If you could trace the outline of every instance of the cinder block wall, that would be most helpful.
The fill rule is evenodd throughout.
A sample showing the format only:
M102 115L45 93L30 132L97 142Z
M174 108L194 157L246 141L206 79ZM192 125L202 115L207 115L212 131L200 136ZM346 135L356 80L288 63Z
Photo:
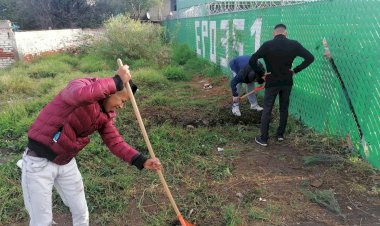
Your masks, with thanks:
M14 34L11 28L11 22L8 20L0 20L0 68L5 68L12 64L15 60L15 55L16 57L15 50L15 45Z

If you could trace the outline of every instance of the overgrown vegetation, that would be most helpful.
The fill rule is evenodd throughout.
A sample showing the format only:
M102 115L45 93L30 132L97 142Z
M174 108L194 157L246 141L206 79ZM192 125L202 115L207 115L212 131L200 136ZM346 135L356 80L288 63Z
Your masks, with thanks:
M105 20L115 15L127 13L134 19L144 19L145 13L154 6L162 7L163 1L159 0L97 0L92 2L85 0L0 0L0 20L10 20L16 23L18 29L27 30L74 28L89 28L100 27Z
M255 175L260 172L251 172L252 164L247 167L246 175L236 175L237 165L233 163L244 152L256 152L252 145L252 138L259 130L252 117L247 125L239 119L230 116L230 108L225 106L229 93L205 94L200 95L200 89L190 81L199 76L215 84L223 84L224 77L219 68L202 59L197 58L187 46L175 44L171 51L161 39L161 31L152 25L142 24L125 17L116 17L106 22L107 32L105 38L79 56L67 53L43 58L31 64L18 64L8 70L0 71L0 152L7 155L7 161L0 161L0 226L27 221L27 213L21 208L23 204L20 182L20 171L16 166L16 161L20 158L27 141L27 130L43 106L72 79L91 76L104 77L113 76L116 68L116 58L119 57L130 64L133 78L139 87L136 98L153 147L165 167L164 173L181 211L189 221L198 225L283 225L286 221L283 216L289 206L269 193L267 184L263 183L271 172L264 172L262 177L248 180L247 175ZM95 134L91 138L91 142L77 157L78 164L84 180L92 225L169 225L176 217L162 190L160 182L154 172L139 171L115 158L104 145L99 135ZM338 141L315 133L292 118L289 122L290 133L288 146L303 147L305 151L311 151L337 155L341 155L344 148ZM146 148L130 104L120 111L115 123L126 141L148 156ZM339 204L331 189L312 190L307 187L303 191L291 190L340 214ZM354 155L349 155L343 166L341 162L329 161L338 172L342 167L364 178L374 172ZM54 213L59 214L70 212L54 192ZM304 207L302 197L291 201L291 205ZM356 190L361 192L368 191L367 187L355 181ZM321 158L308 157L304 159L309 163L319 164ZM241 183L242 192L237 194L230 188ZM278 116L276 112L273 124L277 124ZM218 147L224 147L224 151L218 151ZM378 188L374 186L373 191L378 193ZM261 152L263 156L270 155L266 152ZM287 161L284 157L278 161ZM246 186L244 182L253 182Z
M104 26L106 30L105 35L96 42L92 48L92 51L97 55L109 60L110 63L115 61L117 58L121 58L125 64L138 60L150 61L154 64L150 66L163 65L169 63L170 57L168 52L169 50L164 44L162 37L162 28L158 25L151 23L143 23L140 21L134 20L126 16L119 15L110 19L105 22Z

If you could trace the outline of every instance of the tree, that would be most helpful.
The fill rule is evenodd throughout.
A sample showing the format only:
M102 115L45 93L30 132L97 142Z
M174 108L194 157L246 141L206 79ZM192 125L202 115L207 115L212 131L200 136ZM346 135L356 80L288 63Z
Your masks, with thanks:
M83 19L91 17L92 16L88 16L93 13L93 6L89 5L86 0L51 0L51 5L50 12L52 20L52 27L57 28L79 28L82 23Z
M114 15L122 14L126 13L130 14L131 18L140 19L154 4L162 4L162 0L96 0L91 3L87 0L0 0L0 19L7 19L17 22L23 30L48 29L77 28L91 28L101 26L104 21Z
M129 0L127 1L126 2L126 12L128 12L131 16L131 18L139 19L140 18L152 7L155 2L155 0Z
M9 20L14 21L18 19L19 17L19 11L17 6L15 3L15 1L5 0L0 0L0 20Z

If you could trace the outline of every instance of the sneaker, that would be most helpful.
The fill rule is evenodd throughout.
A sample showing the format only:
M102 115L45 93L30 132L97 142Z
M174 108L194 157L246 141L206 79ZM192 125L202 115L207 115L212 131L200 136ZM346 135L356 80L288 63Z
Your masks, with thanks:
M255 138L255 142L260 145L265 147L268 146L268 145L267 141L262 140L261 136L256 136Z
M21 169L22 169L23 160L21 159L17 161L16 165Z
M284 141L284 137L282 136L277 136L277 140L281 142L282 141Z
M261 106L257 105L252 105L251 104L250 109L258 111L262 111L263 109Z
M238 105L233 105L232 108L232 114L236 116L241 116L241 113Z

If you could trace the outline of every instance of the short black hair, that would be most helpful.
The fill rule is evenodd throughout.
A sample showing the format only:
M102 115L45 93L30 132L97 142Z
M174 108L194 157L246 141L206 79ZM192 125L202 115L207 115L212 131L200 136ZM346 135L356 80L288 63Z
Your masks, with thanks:
M274 29L281 28L287 29L285 28L287 28L285 24L280 23L280 24L275 25Z

